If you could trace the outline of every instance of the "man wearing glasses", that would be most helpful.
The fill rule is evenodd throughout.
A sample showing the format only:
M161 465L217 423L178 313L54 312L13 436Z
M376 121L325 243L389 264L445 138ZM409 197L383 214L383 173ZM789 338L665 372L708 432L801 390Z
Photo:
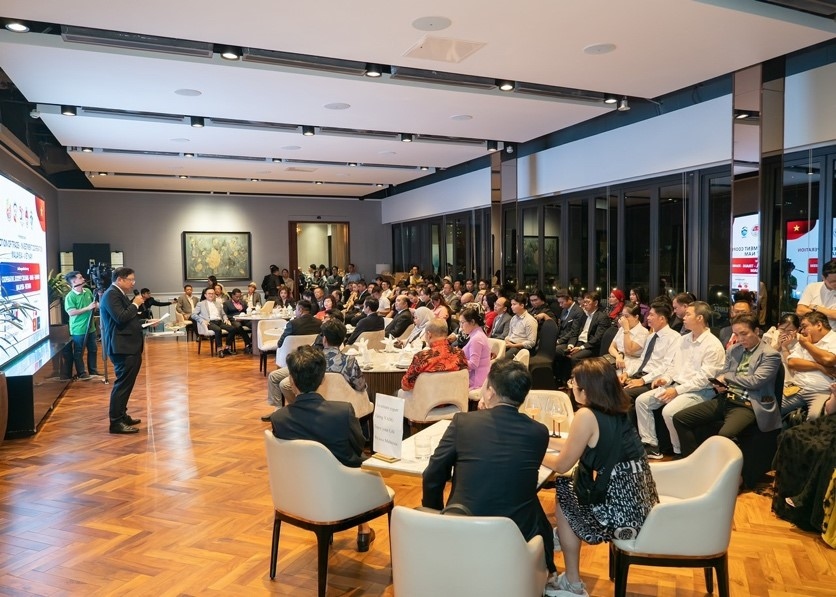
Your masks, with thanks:
M127 412L127 404L142 362L143 338L142 324L139 315L139 310L143 303L143 298L139 293L133 294L136 280L134 269L122 267L113 271L113 283L102 296L100 309L104 349L113 364L116 378L112 387L109 411L110 426L109 431L114 434L137 434L140 429L133 427L142 420L131 418ZM152 324L159 323L152 320Z

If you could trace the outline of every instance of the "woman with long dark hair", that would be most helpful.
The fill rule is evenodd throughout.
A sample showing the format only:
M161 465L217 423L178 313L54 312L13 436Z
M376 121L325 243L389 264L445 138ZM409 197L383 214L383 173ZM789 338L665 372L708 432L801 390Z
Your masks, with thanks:
M556 477L556 516L559 545L563 552L566 569L562 575L550 577L545 595L588 595L579 575L579 560L581 541L596 544L614 539L629 539L637 536L649 512L659 500L646 455L635 427L628 419L627 413L631 403L619 382L614 368L602 357L581 360L573 371L570 387L580 408L575 414L567 439L551 439L552 447L560 450L559 454L547 454L544 460L545 465L560 473L566 473L577 463L580 469L589 471L590 483L600 484L605 494L592 500L584 496L583 487L578 488L574 477Z

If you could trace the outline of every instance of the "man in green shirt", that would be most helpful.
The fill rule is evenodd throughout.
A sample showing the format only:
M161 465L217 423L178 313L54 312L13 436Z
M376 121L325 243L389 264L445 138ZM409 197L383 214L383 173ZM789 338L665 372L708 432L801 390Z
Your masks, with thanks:
M69 332L72 340L73 360L65 370L69 378L72 374L72 363L74 363L78 379L85 381L100 375L97 369L97 358L96 327L93 318L93 312L98 306L90 289L85 286L84 276L77 270L64 275L72 290L66 295L64 307L69 316ZM87 350L87 370L84 365L83 356L85 346Z

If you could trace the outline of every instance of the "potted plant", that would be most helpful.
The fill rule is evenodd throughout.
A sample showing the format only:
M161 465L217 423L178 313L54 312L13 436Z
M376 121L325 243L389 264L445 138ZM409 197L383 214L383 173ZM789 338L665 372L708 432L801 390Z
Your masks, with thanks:
M63 322L63 312L62 305L64 297L72 290L61 272L55 273L50 269L47 280L49 307L49 316L51 325L61 325Z

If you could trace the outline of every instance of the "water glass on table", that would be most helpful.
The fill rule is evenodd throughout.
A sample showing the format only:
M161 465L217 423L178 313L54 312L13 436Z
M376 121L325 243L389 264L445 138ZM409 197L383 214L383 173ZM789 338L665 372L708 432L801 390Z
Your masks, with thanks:
M416 435L414 440L415 452L415 456L416 460L425 460L429 458L431 449L431 439L429 435L423 434Z

